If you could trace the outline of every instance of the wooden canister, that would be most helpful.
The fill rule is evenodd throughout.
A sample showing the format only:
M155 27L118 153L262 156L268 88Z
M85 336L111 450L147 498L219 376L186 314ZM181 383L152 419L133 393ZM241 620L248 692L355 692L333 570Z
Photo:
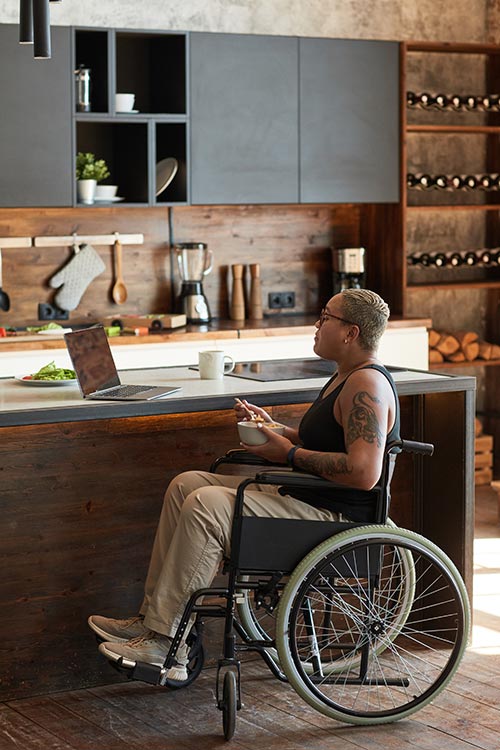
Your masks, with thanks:
M262 295L261 290L260 265L261 264L255 263L249 265L251 279L250 284L249 313L249 318L252 320L259 320L263 319Z
M233 320L245 320L245 303L243 279L243 274L244 268L243 264L234 264L231 266L232 274L232 290L230 308L230 318Z

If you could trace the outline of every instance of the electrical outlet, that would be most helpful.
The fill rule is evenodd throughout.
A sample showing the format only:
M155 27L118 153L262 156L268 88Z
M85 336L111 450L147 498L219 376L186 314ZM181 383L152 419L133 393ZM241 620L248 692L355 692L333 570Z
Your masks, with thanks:
M291 308L295 307L295 293L291 291L289 292L270 292L268 295L268 306L270 309L274 309Z
M47 303L38 303L38 320L43 321L52 320L69 320L69 311L61 309L55 305Z

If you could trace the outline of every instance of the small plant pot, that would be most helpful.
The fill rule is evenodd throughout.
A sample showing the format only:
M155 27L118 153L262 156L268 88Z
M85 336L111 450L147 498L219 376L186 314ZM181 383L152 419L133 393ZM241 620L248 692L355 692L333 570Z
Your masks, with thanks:
M95 193L97 182L95 179L86 179L82 180L77 180L77 197L78 203L89 204L93 204L95 197Z

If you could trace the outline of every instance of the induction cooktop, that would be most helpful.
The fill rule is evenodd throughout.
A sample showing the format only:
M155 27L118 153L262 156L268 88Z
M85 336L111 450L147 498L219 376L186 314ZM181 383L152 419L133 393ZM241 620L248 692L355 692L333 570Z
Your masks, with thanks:
M263 382L272 381L318 378L329 378L336 370L336 362L316 358L301 360L277 360L258 362L237 363L234 370L226 375L230 377L236 377ZM388 366L387 369L391 372L406 369L398 367Z
M318 359L292 360L276 360L260 362L237 363L234 370L226 375L233 377L238 377L246 379L266 382L271 381L317 378L323 377L328 379L336 369L336 363L329 361Z

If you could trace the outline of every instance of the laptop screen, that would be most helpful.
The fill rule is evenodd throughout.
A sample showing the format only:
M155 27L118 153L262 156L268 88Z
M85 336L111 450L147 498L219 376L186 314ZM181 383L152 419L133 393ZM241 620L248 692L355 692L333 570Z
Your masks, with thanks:
M102 389L120 385L120 381L106 334L101 325L69 333L64 336L81 391L84 397Z

